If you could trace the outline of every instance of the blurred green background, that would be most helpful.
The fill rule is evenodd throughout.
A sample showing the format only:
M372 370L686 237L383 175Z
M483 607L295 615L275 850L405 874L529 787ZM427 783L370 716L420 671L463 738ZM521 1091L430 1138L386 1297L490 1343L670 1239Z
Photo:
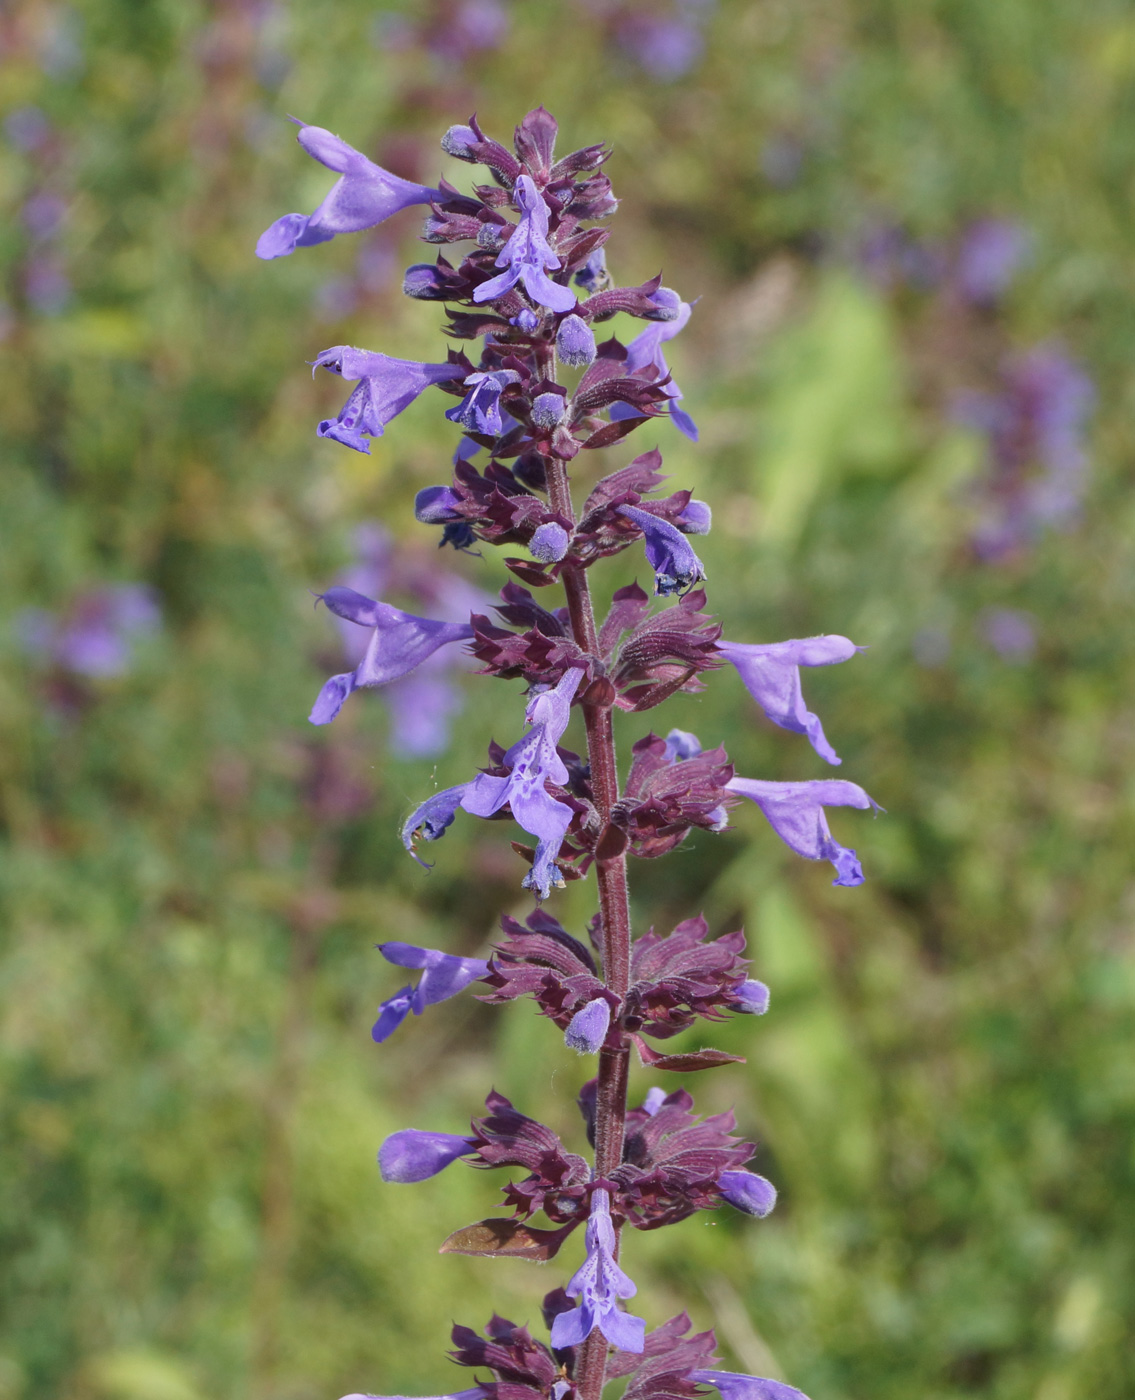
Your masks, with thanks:
M696 448L664 424L656 436L675 479L715 505L717 526L704 545L712 607L741 642L842 631L870 649L849 665L807 675L806 691L845 763L888 815L833 814L836 835L859 848L869 883L850 892L782 847L754 810L631 874L639 929L704 910L718 932L743 924L773 1010L711 1033L748 1064L689 1079L702 1110L733 1104L782 1197L769 1221L714 1214L629 1240L626 1257L651 1326L685 1305L700 1328L716 1321L727 1365L789 1379L817 1400L1127 1400L1134 1393L1135 991L1132 408L1135 14L1118 0L558 0L430 0L400 7L361 0L7 0L0 12L0 248L7 291L0 317L1 678L0 1400L320 1400L353 1390L433 1394L465 1383L443 1356L452 1320L538 1319L538 1298L575 1266L437 1258L444 1234L489 1212L498 1180L458 1168L418 1188L382 1186L373 1153L396 1126L460 1130L492 1083L581 1145L572 1099L588 1070L526 1003L494 1013L465 996L372 1046L373 1008L401 982L371 946L382 937L483 954L500 911L527 912L509 827L458 819L428 879L402 853L396 828L412 802L469 774L491 734L507 744L521 732L520 687L456 679L463 708L447 745L400 742L399 717L378 693L356 695L327 731L304 720L323 677L344 667L333 623L309 596L350 569L359 525L384 521L397 548L386 596L408 603L458 576L489 593L506 579L498 558L442 557L408 508L418 487L445 479L455 435L427 395L364 458L313 434L344 389L304 364L333 343L441 359L438 313L400 296L401 268L428 258L416 214L268 265L251 255L257 234L282 212L313 209L329 178L295 146L287 113L330 128L404 176L470 178L435 142L472 111L499 137L540 101L560 118L563 149L607 138L619 196L608 262L624 284L656 273L700 303L670 360L703 435ZM761 721L732 670L648 719L726 743L743 775L823 777L808 744ZM578 933L592 908L590 880L554 897L552 909ZM595 572L600 592L623 585L640 562L627 555ZM616 448L580 471L615 470L632 454ZM621 718L622 751L649 726Z

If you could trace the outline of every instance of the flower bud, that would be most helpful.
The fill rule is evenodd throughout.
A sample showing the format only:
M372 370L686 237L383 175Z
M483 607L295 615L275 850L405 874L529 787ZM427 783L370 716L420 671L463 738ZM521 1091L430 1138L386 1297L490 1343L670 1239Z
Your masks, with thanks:
M704 535L709 533L712 525L712 509L707 503L696 500L691 500L677 519L676 523L681 531L686 534Z
M557 353L564 364L574 368L589 366L596 357L596 345L594 336L587 324L577 315L573 314L566 317L560 325L556 338Z
M565 1032L565 1045L581 1054L596 1054L604 1042L610 1024L611 1012L608 1002L600 996L589 1002L573 1016Z
M416 494L414 508L415 517L419 522L432 525L442 524L463 518L455 508L459 500L455 492L449 487L439 485L424 488Z
M527 334L533 334L540 328L541 318L533 309L525 307L515 317L511 318L510 323Z
M444 133L440 142L442 149L449 155L466 162L475 163L477 158L471 151L470 147L479 143L479 138L470 126L455 124Z
M570 541L568 533L563 527L554 522L549 522L537 528L529 544L529 550L536 559L544 563L554 563L564 558Z
M404 276L403 287L404 294L414 299L429 300L444 300L445 290L437 267L432 264L416 264L408 268Z
M557 426L563 417L565 402L564 396L553 392L547 392L537 396L532 403L531 420L535 427L548 430Z
M717 1183L723 1198L740 1211L762 1218L768 1215L776 1204L777 1190L766 1178L747 1171L725 1171L720 1174Z
M477 233L476 240L478 247L492 251L500 248L504 241L504 228L500 225L487 221L483 221Z
M735 989L733 1009L748 1014L762 1015L767 1012L770 998L769 988L757 979L749 979Z
M378 1163L383 1180L392 1183L412 1183L425 1180L439 1173L459 1157L472 1151L476 1143L460 1135L409 1129L393 1133L383 1142L378 1155Z
M672 321L678 319L681 312L682 301L678 293L666 287L660 287L650 295L649 300L656 309L651 312L645 314L645 319L656 321Z

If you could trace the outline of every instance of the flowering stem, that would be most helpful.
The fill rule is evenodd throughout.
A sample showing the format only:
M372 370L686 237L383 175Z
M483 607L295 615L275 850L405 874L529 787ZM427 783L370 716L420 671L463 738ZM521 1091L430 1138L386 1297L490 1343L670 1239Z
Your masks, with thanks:
M626 856L596 862L604 975L608 986L618 997L625 997L629 983L631 932ZM630 1047L620 1031L620 1048L600 1051L595 1122L595 1175L607 1177L622 1161ZM611 706L583 703L583 710L593 793L601 825L605 827L620 795ZM587 654L598 655L597 632L586 572L569 564L562 575L574 639ZM583 1345L575 1378L579 1400L599 1400L605 1377L607 1340L597 1328ZM554 459L548 462L549 500L553 510L575 521L566 465Z

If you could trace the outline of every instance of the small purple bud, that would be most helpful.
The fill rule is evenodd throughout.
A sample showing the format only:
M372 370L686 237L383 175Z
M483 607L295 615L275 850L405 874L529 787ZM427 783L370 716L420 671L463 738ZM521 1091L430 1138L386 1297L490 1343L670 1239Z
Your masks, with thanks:
M769 1007L770 995L768 987L757 979L749 979L734 990L733 1009L747 1014L762 1015L766 1013Z
M543 563L554 563L563 559L571 539L566 530L555 522L548 522L536 530L529 544L529 550L536 559Z
M682 512L675 522L684 534L705 535L709 533L712 525L712 509L707 503L696 500L691 500Z
M502 226L488 222L483 222L478 231L476 239L478 247L494 251L500 248L504 241L504 230Z
M560 359L569 367L578 368L589 366L596 358L596 344L594 336L589 327L578 315L573 314L566 317L560 325L556 338L556 349Z
M681 313L682 301L678 293L666 287L660 287L648 298L656 308L654 312L646 314L645 319L664 322L676 320Z
M565 1032L565 1045L581 1054L597 1054L605 1039L610 1024L611 1010L607 1001L602 996L589 1002L573 1016Z
M436 1175L458 1158L472 1150L474 1143L469 1139L459 1135L410 1129L405 1129L390 1135L383 1143L378 1154L378 1162L383 1180L392 1183L416 1183Z
M440 143L443 150L452 157L468 162L475 163L477 158L469 148L478 143L478 137L471 127L457 124L450 127L443 135Z
M510 320L510 324L527 334L533 334L540 328L541 318L534 310L526 307Z
M463 518L455 508L459 500L455 492L449 487L437 485L421 489L415 497L414 509L415 517L419 522L432 525L443 524Z
M739 1170L722 1172L718 1178L718 1183L723 1199L740 1211L762 1218L768 1215L776 1204L777 1189L765 1178L754 1173Z
M532 423L538 428L548 430L555 428L564 416L565 398L557 393L549 392L538 395L532 403L531 416Z
M446 293L440 275L436 266L432 264L416 264L408 268L404 276L403 287L404 294L415 299L428 300L444 300Z

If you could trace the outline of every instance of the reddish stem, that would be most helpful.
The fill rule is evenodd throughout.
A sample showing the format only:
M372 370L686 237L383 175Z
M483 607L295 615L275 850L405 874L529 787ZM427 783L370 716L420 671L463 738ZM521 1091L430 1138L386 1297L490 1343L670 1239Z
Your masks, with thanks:
M607 985L620 997L625 997L629 983L631 932L626 854L597 864L602 957ZM622 1032L619 1048L600 1051L595 1122L596 1176L608 1176L622 1162L630 1046ZM593 793L602 828L606 826L619 795L619 786L611 707L583 703L583 710ZM568 564L562 574L574 639L584 652L598 656L597 631L586 571ZM605 1379L607 1341L597 1328L585 1342L577 1359L575 1380L580 1400L599 1400ZM550 505L554 511L575 520L565 463L552 459L547 466Z

